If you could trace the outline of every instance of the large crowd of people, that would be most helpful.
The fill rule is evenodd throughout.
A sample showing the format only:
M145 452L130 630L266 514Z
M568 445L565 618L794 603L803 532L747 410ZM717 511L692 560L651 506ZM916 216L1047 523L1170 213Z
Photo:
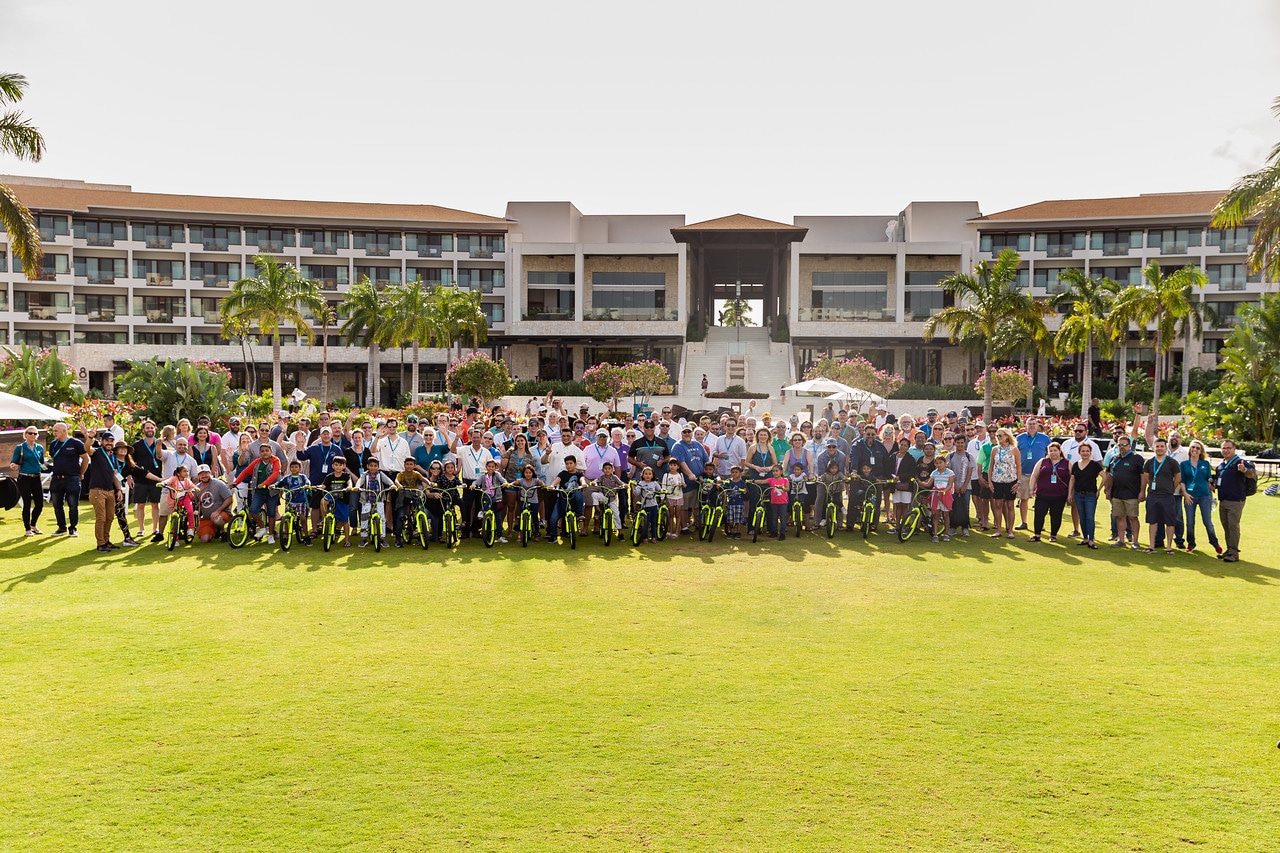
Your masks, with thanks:
M1063 532L1082 547L1099 548L1099 497L1110 506L1109 543L1151 552L1197 549L1197 526L1221 560L1238 560L1240 525L1246 498L1256 490L1255 467L1225 438L1215 465L1198 439L1184 445L1177 430L1160 437L1154 418L1138 418L1103 441L1096 415L1070 426L1070 435L1049 436L1037 416L1025 417L1020 429L972 417L969 410L896 415L881 405L866 415L829 405L815 418L734 412L690 413L666 407L649 415L609 417L582 406L572 413L551 396L518 412L457 406L426 422L413 415L375 419L319 411L314 420L282 411L257 423L238 416L216 426L206 417L162 427L144 419L131 437L110 418L89 436L67 423L54 424L46 444L30 426L11 458L27 536L40 536L46 476L58 535L76 536L84 488L94 512L96 548L103 552L143 543L160 541L169 515L182 512L194 537L207 542L217 539L240 505L250 514L259 537L272 541L282 499L298 513L307 545L326 511L336 511L345 547L366 542L369 509L382 516L398 545L410 505L427 510L435 536L443 513L458 510L461 539L478 536L482 511L496 508L499 543L527 507L546 541L556 542L569 509L593 532L608 514L619 527L632 509L668 507L671 539L689 534L703 501L721 502L727 538L739 537L760 504L767 508L767 535L782 539L798 504L805 526L817 527L827 506L836 505L839 527L853 529L872 488L876 528L899 525L922 493L932 516L934 543L975 532L1011 539L1024 530L1032 542L1056 542ZM650 511L642 540L660 538ZM122 532L121 546L112 542L112 523Z

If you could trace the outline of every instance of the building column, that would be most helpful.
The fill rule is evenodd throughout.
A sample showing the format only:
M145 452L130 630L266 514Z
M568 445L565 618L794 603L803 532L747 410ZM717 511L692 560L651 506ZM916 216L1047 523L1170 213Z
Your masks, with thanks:
M905 319L905 283L906 279L905 260L906 255L905 248L905 243L899 243L896 251L895 260L895 318L897 323L903 323Z
M677 318L680 323L686 324L688 320L688 308L687 304L688 298L688 244L682 243L678 245L679 250L677 256Z
M800 299L800 266L799 262L800 252L800 243L792 243L790 247L790 260L788 272L788 297L790 320L792 333L794 335L795 323L799 321Z
M585 293L587 285L585 278L585 258L582 245L578 244L575 248L575 321L579 324L583 322L584 316Z
M505 304L506 319L508 323L523 319L523 310L525 289L523 278L523 257L521 252L513 250L513 247L509 247L508 253L507 292L504 300Z

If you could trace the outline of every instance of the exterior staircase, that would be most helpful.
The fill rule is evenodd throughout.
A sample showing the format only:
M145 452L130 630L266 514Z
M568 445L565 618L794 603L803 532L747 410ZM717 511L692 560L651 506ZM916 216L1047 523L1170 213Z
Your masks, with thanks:
M699 395L702 375L707 374L709 391L720 391L732 385L743 385L748 391L768 393L776 397L781 386L791 383L791 354L789 345L770 344L768 329L761 327L744 327L740 329L715 326L708 329L702 353L695 355L686 355L681 386L682 396ZM779 347L785 351L779 354L772 354Z

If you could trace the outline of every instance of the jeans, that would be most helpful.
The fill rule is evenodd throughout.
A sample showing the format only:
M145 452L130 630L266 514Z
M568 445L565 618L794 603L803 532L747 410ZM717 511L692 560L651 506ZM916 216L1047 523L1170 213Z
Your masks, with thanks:
M81 477L72 475L56 475L52 478L50 490L50 500L53 505L58 530L75 530L78 525L78 509L81 492ZM64 510L64 501L66 505Z
M643 534L645 538L652 539L656 539L658 535L658 505L643 507L644 514L644 523Z
M560 521L566 512L566 500L564 495L557 495L551 503L548 532L549 537L558 535ZM568 497L568 503L574 512L579 518L580 525L584 507L584 499L581 491L573 491Z
M44 505L42 483L39 475L24 475L18 475L17 481L18 491L22 501L22 511L24 528L28 530L35 528Z
M1096 512L1098 497L1096 493L1089 494L1078 492L1074 495L1075 504L1078 512L1081 535L1083 541L1090 542L1094 541L1096 522Z
M1210 543L1215 549L1219 547L1219 543L1212 516L1213 500L1212 494L1199 497L1192 497L1193 503L1189 506L1183 500L1183 505L1185 512L1185 523L1186 543L1188 548L1192 549L1196 548L1195 529L1196 512L1199 511Z
M788 522L788 504L777 504L769 503L767 522L769 535L773 535L784 536Z

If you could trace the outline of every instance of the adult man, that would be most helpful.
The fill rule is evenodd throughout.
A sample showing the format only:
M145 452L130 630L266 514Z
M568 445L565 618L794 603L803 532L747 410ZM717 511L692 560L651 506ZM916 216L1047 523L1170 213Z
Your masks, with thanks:
M554 476L550 484L551 488L565 490L568 494L556 494L551 503L546 538L547 542L553 542L558 538L560 518L564 515L566 507L572 507L574 514L581 518L584 513L584 496L579 488L583 475L575 455L564 456L564 464Z
M1091 451L1091 460L1099 460L1103 458L1100 448L1092 439L1087 437L1085 424L1077 423L1073 429L1073 436L1067 439L1061 443L1061 449L1069 465L1073 465L1081 459L1080 446L1088 444ZM1073 530L1069 538L1077 538L1079 534L1078 510L1073 500L1070 507Z
M926 412L926 421L920 424L919 428L929 439L933 439L933 429L937 426L938 416L937 408L929 407Z
M208 465L200 465L197 469L197 476L199 487L196 497L196 502L199 519L196 534L202 542L210 542L230 519L233 493L224 481L213 478Z
M574 442L574 434L572 430L562 429L558 441L552 442L548 441L548 446L543 452L541 461L546 472L557 472L566 468L566 461L570 458L576 459L576 469L580 473L585 467L585 457L580 449Z
M783 457L790 448L789 440L788 423L785 421L780 421L773 426L772 445L776 459L781 461Z
M835 436L828 435L824 442L822 453L816 456L815 472L819 475L826 472L830 463L834 461L837 465L837 472L842 476L848 476L849 468L849 457L839 449L838 441ZM823 505L824 495L818 494L817 499L817 505Z
M985 422L978 419L971 428L966 428L966 436L968 440L967 449L974 460L974 470L971 475L970 494L977 514L978 528L981 533L988 528L987 522L989 515L990 502L993 496L991 485L986 473L992 448Z
M746 458L747 452L746 442L736 433L737 425L735 420L726 415L722 420L723 433L715 438L712 455L717 467L717 475L728 478L733 467L742 465Z
M309 480L318 486L333 470L333 463L336 458L341 456L345 458L345 453L332 439L331 429L327 427L320 429L318 442L296 453L297 460L308 464ZM312 530L319 530L324 515L323 508L323 492L311 491L309 499L312 523ZM281 465L280 472L288 471L287 466Z
M1018 494L1021 523L1014 529L1026 531L1028 511L1030 505L1032 481L1031 475L1039 461L1046 456L1050 440L1047 434L1040 432L1040 421L1035 417L1028 417L1026 424L1026 430L1018 435L1016 441L1020 454L1022 468L1018 486Z
M926 454L927 449L930 443L923 429L919 429L915 431L913 439L913 445L909 450L910 454L914 456L917 461L922 461Z
M1118 538L1112 547L1125 547L1127 530L1130 547L1137 548L1139 498L1143 488L1143 458L1132 451L1130 438L1124 434L1117 439L1116 453L1104 473L1104 490L1112 508L1112 515L1117 522Z
M1101 420L1100 401L1098 398L1093 398L1087 410L1087 432L1090 437L1101 437L1103 433Z
M1250 485L1248 481L1256 481L1256 472L1253 464L1238 456L1234 440L1225 438L1221 445L1222 461L1216 470L1219 505L1219 517L1227 550L1217 556L1225 562L1237 562L1239 555L1240 521Z
M404 470L404 461L412 455L410 442L403 434L396 432L394 420L388 420L387 424L377 431L371 447L371 454L379 459L381 471L393 479ZM423 438L415 433L417 425L415 421L413 437L421 444Z
M560 443L562 427L560 413L553 408L546 413L546 420L545 427L549 443L554 445Z
M250 515L258 526L256 538L261 539L265 536L270 544L275 544L273 532L276 515L277 495L269 488L280 479L282 467L279 459L273 454L269 443L259 443L259 457L242 471L231 485L235 486L247 481L252 488L249 510ZM266 525L262 524L261 517L265 509ZM345 469L345 458L342 465Z
M331 414L327 411L320 411L317 417L317 424L308 439L308 444L312 444L318 441L320 430L326 428L330 427ZM260 437L266 434L260 430Z
M223 471L232 470L231 457L238 449L242 422L240 417L232 416L229 420L229 430L221 436L220 453ZM138 452L138 446L135 442L133 454L135 461L139 461Z
M666 444L668 451L668 455L678 440L676 435L671 434L671 420L664 418L658 424L656 437Z
M278 461L282 471L287 471L288 463L288 457L282 445L270 439L269 434L269 425L264 423L259 426L258 438L249 444L249 452L255 456L259 455L261 444L265 441ZM311 443L319 438L318 432Z
M111 433L113 438L114 442L120 442L124 440L125 436L124 430L116 422L115 416L109 412L103 414L104 425L103 430Z
M628 462L642 471L645 466L651 468L658 479L666 472L666 460L669 456L670 451L665 440L655 435L655 424L653 420L645 420L642 429L642 437L632 442L629 449Z
M1143 464L1142 489L1146 504L1147 521L1149 526L1149 546L1145 551L1153 554L1157 546L1157 529L1160 528L1164 535L1162 539L1174 537L1174 518L1182 514L1177 498L1181 480L1179 463L1168 456L1166 439L1156 438L1154 444L1155 456ZM1175 553L1170 547L1167 554Z
M462 497L462 538L469 538L474 531L478 535L478 515L482 505L481 493L472 487L486 471L486 463L493 458L492 453L484 446L482 429L477 428L470 430L468 444L462 446L457 453L459 474L465 486Z
M697 490L697 481L710 457L702 443L693 440L693 428L687 424L681 428L681 439L672 450L671 456L679 462L680 470L684 477L683 505L680 509L682 533L687 531L690 517L697 511L697 507L692 506Z
M52 476L50 488L50 498L54 510L57 526L53 535L77 536L78 509L81 493L81 479L90 464L85 446L79 439L69 436L69 428L66 423L60 422L53 425L53 439L49 441L47 457L52 463Z
M112 461L115 437L108 430L99 430L97 441L88 448L88 465L87 472L90 502L95 511L95 537L97 541L97 551L105 553L119 548L110 542L111 525L115 517L116 502L123 500L122 484Z
M456 461L456 453L458 445L458 436L456 431L451 430L449 416L445 413L438 413L435 418L435 431L433 444L439 446L443 449L443 458L447 461Z
M582 451L586 459L585 474L588 480L597 481L604 475L604 465L610 465L613 472L619 474L626 469L622 466L622 459L617 449L609 441L611 434L608 429L601 427L595 433L595 442ZM589 487L584 496L586 500L587 530L593 530L595 499L596 490Z
M276 412L276 423L269 432L269 438L274 441L283 444L288 437L288 427L289 415L287 411L281 410Z
M145 534L145 508L150 505L153 533L161 530L159 523L159 505L161 498L161 490L157 482L162 478L162 448L158 445L156 424L149 420L145 420L142 425L142 437L132 445L132 456L136 466L142 469L146 476L140 478L135 476L131 491L131 499L135 505L135 509L139 541Z
M509 447L513 446L513 442L516 431L516 423L514 418L508 415L503 420L500 429L496 429L493 433L493 443L500 451L504 451Z
M849 457L850 474L861 478L864 466L870 468L869 479L873 481L882 481L886 478L890 459L894 453L878 439L876 429L873 423L868 423L863 426L862 437L851 445ZM863 486L848 490L850 503L845 517L848 529L853 529L860 519L861 507L853 505Z
M945 431L942 437L943 451L946 455L946 467L954 473L955 488L952 508L950 512L950 535L956 535L958 531L964 538L969 536L969 491L976 466L973 457L969 455L965 438L944 427ZM955 413L948 413L950 417Z

